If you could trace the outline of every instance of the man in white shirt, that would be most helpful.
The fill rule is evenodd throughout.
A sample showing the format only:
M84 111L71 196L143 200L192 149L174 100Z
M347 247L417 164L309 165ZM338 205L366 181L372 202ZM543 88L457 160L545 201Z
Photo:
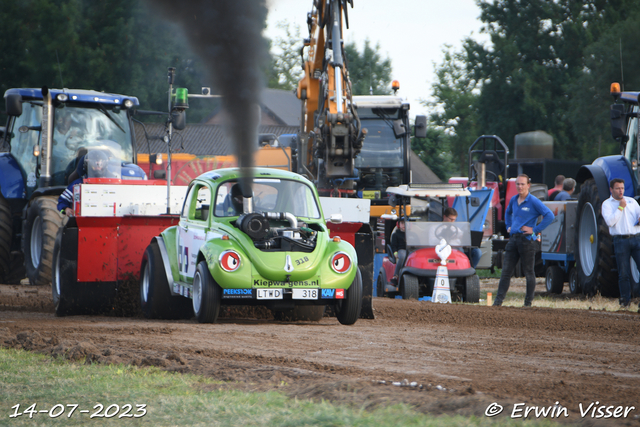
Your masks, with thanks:
M631 256L639 267L640 265L640 226L637 225L640 219L640 207L634 198L624 196L625 185L624 180L618 178L610 180L610 187L611 197L603 202L601 212L612 236L618 270L618 278L620 294L620 306L628 307L631 299L630 276L631 272L630 261Z

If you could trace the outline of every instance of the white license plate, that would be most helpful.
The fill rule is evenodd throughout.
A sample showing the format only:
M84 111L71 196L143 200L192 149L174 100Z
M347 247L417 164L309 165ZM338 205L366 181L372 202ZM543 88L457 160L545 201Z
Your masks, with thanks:
M279 299L283 299L283 290L281 289L257 289L257 299L264 299L268 300Z
M319 295L318 289L293 289L292 298L293 299L313 300L317 300L318 298L318 293Z

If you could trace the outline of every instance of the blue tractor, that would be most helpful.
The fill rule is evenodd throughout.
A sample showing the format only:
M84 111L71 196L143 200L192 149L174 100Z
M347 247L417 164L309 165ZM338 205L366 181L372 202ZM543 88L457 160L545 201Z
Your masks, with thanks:
M640 135L638 117L640 113L639 92L621 92L619 83L612 83L611 93L616 102L612 105L610 111L612 135L621 145L621 154L598 158L590 165L583 166L579 171L577 179L581 186L577 210L577 229L575 235L575 255L578 278L578 285L584 294L591 295L598 293L604 296L619 297L617 268L612 239L608 227L601 216L601 206L603 201L610 197L609 181L617 177L625 180L625 196L635 197L640 194L638 186L638 163L639 159L638 142ZM631 278L633 294L637 296L639 291L640 275L633 259L631 259L632 271Z
M126 176L133 179L147 179L144 173L136 164L135 139L132 123L132 108L139 105L138 98L87 90L45 89L9 89L5 93L6 112L8 116L6 126L0 129L2 139L0 161L0 283L14 283L27 276L31 285L48 285L51 281L54 240L64 217L57 209L57 199L71 181L79 161L88 150L97 149L106 150L127 169Z

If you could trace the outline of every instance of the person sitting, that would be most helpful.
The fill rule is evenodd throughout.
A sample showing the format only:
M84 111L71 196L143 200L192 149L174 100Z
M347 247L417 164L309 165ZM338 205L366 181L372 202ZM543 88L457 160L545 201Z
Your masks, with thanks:
M475 247L471 247L468 254L471 266L471 267L475 269L479 262L482 256L482 252L480 248ZM445 209L443 218L443 222L456 222L458 215L457 211L453 208L450 207Z
M85 175L73 181L64 191L59 197L57 208L61 213L63 215L70 216L74 216L73 201L73 189L75 185L83 183L85 178L99 178L107 176L108 172L108 156L103 150L90 150L84 157L84 167Z
M391 251L395 254L396 260L394 275L390 282L398 286L398 277L400 269L404 266L404 262L406 257L406 240L405 223L403 219L400 219L397 223L397 225L391 235L390 242Z

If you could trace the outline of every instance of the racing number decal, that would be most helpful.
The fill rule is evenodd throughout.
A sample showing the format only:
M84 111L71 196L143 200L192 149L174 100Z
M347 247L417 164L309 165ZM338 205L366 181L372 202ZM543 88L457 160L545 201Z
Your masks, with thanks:
M188 272L189 259L188 256L188 247L179 245L178 250L179 248L179 271L184 273L186 275Z
M296 265L298 266L309 261L308 257L306 255L305 257L298 259L295 260Z

